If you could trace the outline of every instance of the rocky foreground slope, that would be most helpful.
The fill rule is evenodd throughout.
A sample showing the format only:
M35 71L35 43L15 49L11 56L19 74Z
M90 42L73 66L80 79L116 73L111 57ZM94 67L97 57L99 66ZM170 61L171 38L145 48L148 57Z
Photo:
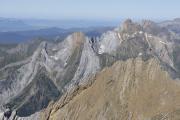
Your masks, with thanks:
M172 80L168 73L162 70L158 62L154 59L150 59L146 61L143 61L142 58L136 58L134 59L130 59L126 61L119 61L114 64L110 67L105 69L101 72L93 79L94 83L87 88L81 88L74 92L74 97L67 101L61 101L61 100L54 105L49 107L50 113L45 112L44 114L49 116L47 118L42 118L43 120L47 119L52 120L109 120L157 120L167 119L174 120L180 118L179 109L180 111L180 82Z
M34 47L30 53L24 52L32 45L23 45L10 49L0 49L11 58L11 52L16 53L16 58L22 59L13 59L13 62L6 62L7 57L1 56L0 62L4 64L0 68L0 100L1 111L0 118L4 119L19 120L23 119L32 120L40 119L45 120L51 119L56 120L67 119L71 120L78 119L118 119L140 120L145 119L179 119L178 112L180 108L179 95L180 85L179 87L180 67L180 42L179 33L173 31L167 27L163 27L151 21L144 21L141 23L135 23L130 20L126 20L121 27L103 34L100 38L89 38L80 32L75 33L69 36L63 41L58 43L40 42Z

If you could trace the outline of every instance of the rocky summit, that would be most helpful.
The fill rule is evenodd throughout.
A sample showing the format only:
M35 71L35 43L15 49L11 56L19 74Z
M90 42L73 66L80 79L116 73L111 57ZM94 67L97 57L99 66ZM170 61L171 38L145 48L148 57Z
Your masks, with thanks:
M5 120L93 120L176 120L180 119L180 80L180 32L172 28L174 22L166 21L162 23L156 23L148 20L144 20L138 23L128 19L121 26L105 33L99 37L87 37L81 32L73 33L63 40L58 42L52 42L41 40L35 40L13 46L4 46L0 47L0 119ZM178 25L178 20L174 23Z

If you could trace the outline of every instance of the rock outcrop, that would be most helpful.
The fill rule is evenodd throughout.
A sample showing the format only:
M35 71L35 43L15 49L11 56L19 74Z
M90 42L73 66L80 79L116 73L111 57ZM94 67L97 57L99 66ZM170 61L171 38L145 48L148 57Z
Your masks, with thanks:
M33 53L32 56L26 57L26 59L19 60L3 66L0 70L0 91L1 89L0 96L0 106L2 107L1 111L4 111L4 108L8 106L13 110L16 111L16 115L22 117L26 117L39 111L46 107L50 101L55 101L66 91L71 87L83 81L85 85L87 79L95 74L99 69L99 60L95 54L89 39L85 37L83 33L77 32L69 36L63 41L58 44L49 43L45 42L41 42L37 48ZM21 53L21 47L18 46L18 49L12 48ZM23 50L27 47L23 45Z
M59 101L53 104L49 105L49 107L41 113L41 119L46 120L59 120L63 119L70 120L76 119L81 120L88 120L111 119L120 120L118 119L127 120L125 119L134 120L151 119L153 120L178 118L178 110L180 109L178 106L180 97L178 97L180 85L178 80L173 80L179 78L179 70L176 63L174 61L176 57L173 56L174 52L178 49L177 45L173 38L174 36L169 32L160 27L156 23L149 21L144 21L143 24L134 23L130 20L126 20L122 27L103 34L99 41L97 41L97 51L94 52L98 55L101 70L97 71L97 75L87 80L86 84L82 85L78 84L72 87L61 97Z
M105 33L99 38L92 38L86 37L83 33L79 32L71 34L65 39L58 43L43 41L33 41L32 43L19 45L14 48L0 48L0 63L4 63L0 65L0 116L4 117L5 108L10 108L12 111L10 118L19 120L24 119L32 120L47 119L128 119L152 119L164 116L172 117L173 114L177 118L178 108L178 96L179 82L174 79L180 79L180 64L179 60L180 52L179 38L173 32L161 27L156 23L149 21L144 21L143 24L131 22L133 20L126 20L121 27ZM9 58L14 58L8 61L5 61ZM31 48L32 50L28 52Z
M130 59L126 61L119 61L112 65L111 67L103 69L100 73L98 73L94 79L94 83L90 86L83 90L80 88L73 92L72 95L76 94L71 100L66 102L61 100L52 106L50 108L49 116L46 118L49 120L76 120L108 120L112 119L117 120L121 119L124 120L143 120L150 119L154 120L167 119L172 119L178 116L172 113L180 109L179 105L180 96L179 98L180 88L180 82L172 80L168 73L162 69L160 65L156 59L150 59L146 61L143 61L142 58L137 58L133 59ZM45 120L45 118L42 119Z

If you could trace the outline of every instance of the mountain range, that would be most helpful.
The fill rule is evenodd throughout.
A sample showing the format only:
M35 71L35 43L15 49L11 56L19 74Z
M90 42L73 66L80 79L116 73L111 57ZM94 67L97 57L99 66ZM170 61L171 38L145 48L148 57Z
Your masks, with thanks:
M45 40L54 41L58 40L62 39L61 40L65 39L68 35L76 31L80 31L84 32L87 36L92 37L98 37L102 35L105 32L109 30L111 30L115 27L98 27L80 28L75 28L65 29L53 27L51 28L47 28L35 30L19 31L4 32L0 32L0 44L16 44L26 42L31 40L40 38Z
M37 30L42 29L53 28L53 27L66 29L75 28L81 28L98 27L115 26L121 21L110 21L106 20L102 21L98 20L59 20L37 19L32 19L14 18L6 18L0 17L0 32L11 32L20 31Z
M57 37L61 38L62 40L70 34L77 31L80 31L86 34L87 36L92 37L96 37L100 36L105 32L113 29L116 22L100 21L102 22L100 22L96 20L92 21L78 20L56 20L36 19L24 19L6 18L0 18L0 44L15 44L25 42L34 39L41 38L52 41Z
M105 31L97 36L88 35L82 32L74 32L66 37L58 38L61 39L54 42L41 39L36 39L15 45L9 44L5 45L1 45L0 50L0 119L19 120L106 120L156 120L169 119L176 120L180 119L179 111L180 111L180 61L180 28L176 27L179 21L178 19L171 21L165 21L161 23L157 23L149 20L144 20L138 23L128 19L121 24L121 26Z

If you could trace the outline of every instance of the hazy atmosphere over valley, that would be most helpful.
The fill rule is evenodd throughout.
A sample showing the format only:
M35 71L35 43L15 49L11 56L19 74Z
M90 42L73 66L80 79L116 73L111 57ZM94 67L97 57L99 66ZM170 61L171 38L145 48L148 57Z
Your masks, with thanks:
M180 120L180 14L180 1L176 0L165 0L167 1L153 0L149 1L145 0L65 0L0 0L0 120Z

